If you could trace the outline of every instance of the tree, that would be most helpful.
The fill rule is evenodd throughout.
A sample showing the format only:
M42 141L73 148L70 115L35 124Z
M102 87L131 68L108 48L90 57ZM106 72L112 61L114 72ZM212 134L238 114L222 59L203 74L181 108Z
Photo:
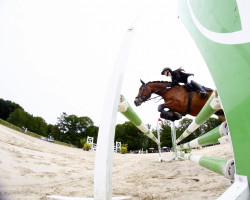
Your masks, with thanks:
M91 126L90 126L85 130L84 137L88 138L87 137L87 136L92 137L94 137L94 141L92 142L97 143L98 134L99 128L99 127L93 125Z
M67 124L65 120L65 118L69 117L68 116L64 111L58 119L58 120L57 124L56 124L61 133L63 133L63 134L67 132L68 131Z
M215 128L221 124L222 122L221 120L216 118L211 117L202 125L200 131L201 129L201 134L199 136L204 134Z
M122 124L118 124L116 127L115 134L115 141L118 141L122 143L123 144L128 144L128 150L138 150L142 148L147 148L148 139L147 138L132 122L126 122Z
M51 135L53 125L52 124L48 124L47 127L47 134L50 134Z
M61 133L57 125L52 125L51 129L50 134L55 140L62 141L62 138Z
M172 147L172 143L171 130L171 125L169 121L165 120L161 123L160 136L161 134L161 146L164 147L164 146L168 147Z
M29 116L30 115L21 108L19 108L15 110L11 113L10 114L7 120L10 123L16 126L21 127L23 126L28 127L26 126L27 124L27 120Z
M85 117L79 117L78 119L77 128L83 137L91 136L87 134L90 133L91 135L91 130L87 131L91 126L92 128L93 133L92 131L93 136L95 133L95 131L93 127L94 124L92 120L88 117L84 116Z
M28 113L23 110L22 108L18 108L11 113L10 114L7 120L10 123L16 126L20 127L24 126L26 128L30 131L38 134L43 136L47 136L47 124L43 118L39 117L34 117Z
M33 131L40 135L45 136L47 136L47 124L43 118L41 117L34 117L33 120L34 118L34 122L36 125L36 130Z
M93 121L88 117L78 117L75 115L68 115L64 112L58 119L58 121L56 125L61 133L62 140L69 143L69 142L79 147L82 147L81 140L82 138L87 137L86 132L86 131L89 127L93 126Z
M147 137L145 140L146 142L146 147L144 144L144 148L146 149L150 148L154 148L157 149L158 147L157 143L156 143L151 139ZM158 138L157 134L157 130L156 129L152 129L151 133L157 138Z
M179 120L179 124L177 128L176 129L176 139L178 139L184 132L192 122L193 120L189 118L183 118L180 122ZM195 133L190 134L187 138L186 138L179 143L185 143L189 141L190 141L195 138Z
M13 102L7 100L7 101L3 99L0 98L0 118L4 120L7 120L10 114L11 113L15 110L21 108L19 109L24 109L21 106Z

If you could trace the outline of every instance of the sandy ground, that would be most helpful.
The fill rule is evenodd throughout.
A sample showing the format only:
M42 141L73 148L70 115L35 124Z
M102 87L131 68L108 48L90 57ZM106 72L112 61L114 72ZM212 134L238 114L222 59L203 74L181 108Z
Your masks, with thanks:
M79 197L93 197L93 189L94 167L95 152L87 152L80 149L72 148L63 146L37 139L16 131L10 129L0 125L0 191L3 199L12 199L29 200L46 199L46 195L55 195ZM157 163L151 161L158 158L158 154L115 154L113 165L113 196L131 196L133 200L156 200L175 199L180 200L207 199L212 200L220 196L229 186L225 182L225 178L190 161L176 161ZM191 153L224 158L231 158L233 154L230 145L226 144L195 150ZM164 158L169 157L172 153L163 153Z

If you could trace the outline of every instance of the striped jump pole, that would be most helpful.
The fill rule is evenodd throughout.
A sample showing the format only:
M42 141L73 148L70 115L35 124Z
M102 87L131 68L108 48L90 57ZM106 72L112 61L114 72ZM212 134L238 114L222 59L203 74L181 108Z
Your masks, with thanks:
M217 91L214 91L200 112L196 117L195 119L184 132L176 141L176 145L192 133L198 128L212 115L218 110L221 109L220 101L218 97Z
M222 124L203 135L187 143L177 146L177 150L191 149L197 147L218 143L225 143L224 140L220 140L223 138L225 138L227 142L228 140L228 131L229 133L228 127L226 122L223 122Z
M171 124L171 130L172 146L172 150L173 154L167 158L162 161L164 161L168 162L174 160L178 160L177 150L178 150L177 146L175 140L176 142L176 132L175 123L174 120Z
M182 153L178 152L178 156L181 158L187 159L196 163L206 168L224 176L229 179L233 180L234 178L235 171L234 160L232 159L226 159L216 158L204 156L197 155L193 155L189 153Z
M160 138L161 140L160 133L159 124L159 120L157 120L157 135L159 143L160 143ZM158 161L161 162L162 161L161 150L161 146L162 145L158 144L159 157Z
M122 94L120 97L120 102L118 107L118 111L120 112L130 121L141 131L148 137L156 143L157 143L158 147L159 154L159 158L158 160L159 162L163 161L161 157L161 145L160 140L155 137L150 131L148 128L141 120L132 108Z
M176 140L176 134L175 123L173 120L172 125L171 131L172 143L172 150L174 154L173 157L168 158L171 160L171 158L177 160L178 159L177 152L177 146L175 142Z
M129 120L141 131L148 137L159 145L160 145L160 141L152 134L148 128L141 120L130 105L129 104L122 94L120 97L120 102L118 107L118 111L120 112Z

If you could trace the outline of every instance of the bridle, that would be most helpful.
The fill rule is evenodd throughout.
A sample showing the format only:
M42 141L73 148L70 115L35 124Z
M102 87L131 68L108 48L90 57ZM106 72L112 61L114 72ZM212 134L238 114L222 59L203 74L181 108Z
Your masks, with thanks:
M145 95L144 97L144 93L146 89L148 92L148 87L147 89L146 84L143 84L140 88L139 92L140 91L142 90L141 95L136 97L141 103L147 101L151 99L149 99L151 95L152 94Z
M150 98L152 93L144 96L144 93L146 89L148 92L148 89L146 85L147 84L142 84L141 88L138 90L141 91L142 89L141 95L136 97L140 103L142 103L150 100L155 99L159 97L161 96L159 95L156 97ZM168 90L166 89L168 88L164 87L160 89L155 91L154 93L156 93L162 90ZM159 102L161 100L160 98Z

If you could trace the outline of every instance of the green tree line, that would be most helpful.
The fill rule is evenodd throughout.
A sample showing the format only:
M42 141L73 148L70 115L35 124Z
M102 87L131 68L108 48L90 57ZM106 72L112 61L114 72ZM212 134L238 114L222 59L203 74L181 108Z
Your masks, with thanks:
M97 141L99 127L95 126L91 118L85 116L79 117L75 115L69 115L64 112L58 117L56 124L47 124L45 120L41 117L34 116L25 111L21 106L13 102L0 99L0 118L16 126L21 127L23 126L30 131L45 137L49 135L54 137L54 139L60 141L68 143L80 148L82 148L87 136L94 137L95 144ZM124 122L126 123L116 125L115 134L115 140L128 145L128 150L135 150L153 148L157 149L157 145L151 139L146 136L130 122ZM214 118L209 118L204 124L182 142L187 142L205 133L221 124L221 120ZM165 146L170 148L172 147L171 130L171 125L169 121L163 120L160 124L160 131L162 148ZM189 118L184 118L180 120L176 129L177 138L180 136L193 120ZM157 138L157 131L155 127L151 129L151 125L147 124L148 127Z
M46 137L51 136L56 140L68 143L73 145L77 147L82 147L81 139L87 138L87 136L94 137L96 142L98 131L98 127L94 126L93 122L90 118L85 116L81 117L77 117L76 115L67 115L66 113L62 113L59 117L55 125L47 124L45 120L41 117L34 116L25 111L20 105L10 101L2 99L0 99L0 118L16 126L21 127L25 127L30 131L42 136Z

